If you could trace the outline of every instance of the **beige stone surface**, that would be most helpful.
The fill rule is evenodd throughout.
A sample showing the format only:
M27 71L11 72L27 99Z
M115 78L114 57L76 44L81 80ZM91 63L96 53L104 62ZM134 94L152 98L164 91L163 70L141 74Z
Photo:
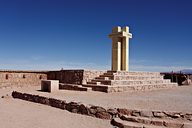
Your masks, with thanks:
M50 92L54 92L59 91L59 80L42 80L41 83L41 91Z
M112 29L112 33L108 36L112 39L112 71L121 71L119 70L128 71L129 69L129 38L132 38L132 34L130 33L129 32L129 27L126 26L121 29L121 27L117 26Z

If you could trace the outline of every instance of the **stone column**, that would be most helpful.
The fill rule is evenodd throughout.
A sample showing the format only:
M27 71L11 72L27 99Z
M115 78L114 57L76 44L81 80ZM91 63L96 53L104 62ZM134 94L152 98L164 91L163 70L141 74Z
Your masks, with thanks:
M121 32L121 27L117 26L119 27L115 27L112 29L112 33L110 37L111 39L112 37L112 69L110 70L115 71L120 71L121 69L121 38L120 38L117 36L115 36L116 33Z
M122 45L121 49L122 47L121 60L121 70L128 71L129 70L128 66L129 68L129 61L128 63L129 59L129 37L127 35L124 37L122 37L122 44L120 45ZM129 29L127 26L123 28L122 31L128 33L129 33Z
M112 40L112 71L118 71L122 70L124 71L128 71L129 67L129 38L132 38L132 34L130 33L129 32L129 28L127 26L125 27L121 30L121 27L117 26L119 27L114 27L112 31L112 35L111 33L109 36Z
M114 39L113 38L112 47L112 71L120 71L121 69L121 42L118 41L118 38Z

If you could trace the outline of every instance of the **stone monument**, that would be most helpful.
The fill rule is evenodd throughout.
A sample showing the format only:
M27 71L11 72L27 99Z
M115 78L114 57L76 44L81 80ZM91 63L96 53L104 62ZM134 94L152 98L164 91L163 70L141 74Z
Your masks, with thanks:
M129 32L129 28L130 27L126 26L121 29L121 27L119 26L112 28L112 32L109 36L112 40L112 69L110 70L115 71L128 71L129 69L129 39L132 38L132 34L130 33Z
M108 35L112 40L112 66L111 70L99 75L99 76L94 78L89 81L86 82L86 84L83 84L83 87L91 87L93 91L113 92L134 91L139 91L153 90L165 88L170 88L178 86L177 83L173 83L169 80L168 79L164 79L162 75L158 72L130 72L129 69L129 39L133 37L131 33L129 33L129 27L126 26L122 28L118 26L112 29L112 33Z

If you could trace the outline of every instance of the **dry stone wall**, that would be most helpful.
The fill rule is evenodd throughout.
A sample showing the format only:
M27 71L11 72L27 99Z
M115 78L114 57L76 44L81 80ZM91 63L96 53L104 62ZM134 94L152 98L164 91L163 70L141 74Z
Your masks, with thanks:
M47 105L65 110L75 113L77 113L90 116L99 118L104 119L111 119L118 116L120 117L123 115L133 116L138 117L160 118L161 119L171 119L188 121L192 121L192 113L175 112L163 111L150 111L138 110L134 110L123 108L111 108L107 109L100 106L88 105L82 104L84 103L74 102L70 102L68 103L64 100L57 99L45 97L37 95L30 94L13 91L12 94L13 98L16 98L24 100L33 102Z
M83 76L83 74L84 70L62 70L58 71L52 71L48 72L48 79L51 80L59 80L60 83L76 84L82 84Z
M42 72L28 71L0 71L0 88L16 86L37 86L41 84L41 80L43 79L47 79L47 74L46 72Z
M90 81L96 77L106 72L104 71L85 70L61 70L59 71L0 71L0 88L16 86L34 86L39 85L41 84L41 80L59 80L60 83L64 83L71 84L80 85L89 81Z
M82 84L86 84L84 83L89 82L96 77L99 77L97 76L101 75L107 71L103 71L87 70L62 70L60 71L52 71L48 72L48 79L53 80L59 80L60 83L76 84L80 85Z

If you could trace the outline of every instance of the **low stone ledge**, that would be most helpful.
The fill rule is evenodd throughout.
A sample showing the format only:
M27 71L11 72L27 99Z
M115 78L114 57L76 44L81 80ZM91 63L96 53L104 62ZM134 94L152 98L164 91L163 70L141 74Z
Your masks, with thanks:
M25 93L22 93L15 91L12 92L12 97L28 101L42 104L69 111L75 113L77 113L90 116L95 117L102 119L106 119L109 120L115 117L125 115L139 117L143 117L162 118L171 118L169 119L192 121L192 113L173 112L163 111L148 111L138 110L134 110L123 108L119 108L115 109L111 108L110 109L106 109L100 106L88 105L76 102L71 102L67 103L66 101L57 99L44 97L42 96L29 94Z
M113 118L112 117L111 115L106 109L99 106L87 106L83 104L75 102L72 102L66 103L66 101L61 100L57 99L44 97L42 96L29 94L17 92L18 91L13 91L12 93L12 97L28 101L42 104L50 106L61 109L66 110L70 112L77 113L90 116L96 117L101 119L105 119L109 120Z
M172 119L185 120L192 121L192 113L188 113L176 112L160 111L148 111L138 110L134 110L122 108L119 108L117 109L119 116L124 115L133 116L140 117L138 116L145 117L160 118L168 118Z

